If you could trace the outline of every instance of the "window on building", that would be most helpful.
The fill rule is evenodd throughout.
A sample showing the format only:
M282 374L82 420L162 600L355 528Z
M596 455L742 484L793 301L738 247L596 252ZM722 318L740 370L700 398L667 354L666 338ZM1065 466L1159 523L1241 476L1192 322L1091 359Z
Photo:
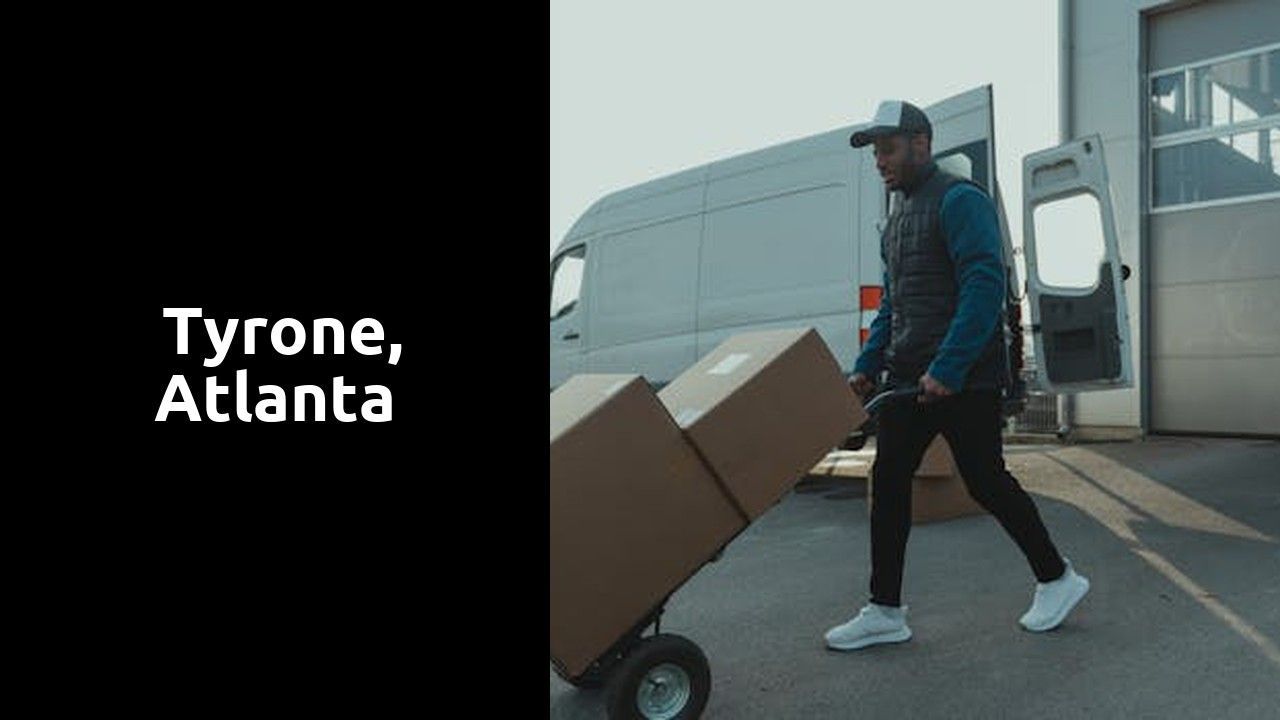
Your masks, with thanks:
M1153 192L1153 207L1166 207L1174 205L1280 192L1280 129L1264 128L1259 130L1227 135L1154 149L1152 158Z
M1151 208L1156 209L1189 204L1280 194L1280 45L1260 48L1220 59L1152 73L1150 77L1150 126Z
M552 265L550 297L550 321L569 314L576 306L580 291L584 265L585 246L580 246L564 253L556 258Z

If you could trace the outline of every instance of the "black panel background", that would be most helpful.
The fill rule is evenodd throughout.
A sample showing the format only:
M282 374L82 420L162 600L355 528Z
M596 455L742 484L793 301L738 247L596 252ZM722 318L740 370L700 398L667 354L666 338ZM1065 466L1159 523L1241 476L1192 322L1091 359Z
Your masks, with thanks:
M76 632L89 641L95 665L127 669L130 679L115 690L141 708L235 707L310 708L375 715L424 707L420 693L443 662L455 693L474 701L491 682L489 631L496 622L526 628L529 641L507 649L506 685L524 689L486 700L490 715L507 702L541 715L547 590L541 420L543 369L543 251L526 226L536 194L522 162L510 164L509 111L480 104L496 100L474 74L462 75L457 57L427 41L422 20L292 18L267 26L246 17L224 25L172 26L143 42L116 44L110 94L95 110L95 156L85 172L100 194L83 260L90 268L80 313L101 320L96 337L81 336L72 358L93 369L79 391L86 413L67 407L58 452L77 463L61 503L83 518L63 572L71 577ZM329 386L336 374L352 385L385 384L394 394L392 423L154 421L169 376L184 373L201 403L206 375L229 385L240 367L257 384ZM278 356L260 329L257 356L244 357L239 329L232 353L219 368L201 366L209 348L201 323L191 324L192 355L177 356L174 323L161 315L170 306L195 306L217 320L294 317L309 328L315 317L376 318L403 350L398 366L352 353L336 356ZM537 409L536 433L523 431Z

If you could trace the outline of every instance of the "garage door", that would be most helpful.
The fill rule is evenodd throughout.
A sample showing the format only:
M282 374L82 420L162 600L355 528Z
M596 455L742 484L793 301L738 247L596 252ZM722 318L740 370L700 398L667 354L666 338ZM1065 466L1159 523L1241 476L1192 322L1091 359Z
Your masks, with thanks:
M1148 17L1149 118L1148 122L1150 323L1151 430L1155 431L1277 436L1280 432L1280 4L1269 0L1238 0L1200 4Z

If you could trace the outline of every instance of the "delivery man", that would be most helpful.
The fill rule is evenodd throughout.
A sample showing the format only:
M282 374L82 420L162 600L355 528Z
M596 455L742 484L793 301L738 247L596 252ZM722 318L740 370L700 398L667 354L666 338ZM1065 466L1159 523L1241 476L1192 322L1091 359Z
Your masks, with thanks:
M970 495L998 521L1026 556L1037 582L1031 607L1019 620L1022 627L1033 632L1055 629L1088 591L1089 583L1054 546L1032 500L1006 468L1002 455L1001 418L1002 392L1009 382L1004 332L1005 268L995 206L982 187L939 169L932 158L930 122L920 108L902 101L887 101L880 104L871 127L852 134L852 147L874 146L875 164L887 188L902 194L881 236L881 255L885 267L882 301L850 381L854 391L865 398L875 387L874 379L887 369L889 388L919 387L916 399L886 405L880 414L876 456L872 470L871 557L870 601L853 619L826 632L826 646L838 650L853 650L881 643L902 642L911 637L901 596L905 548L910 529L912 478L929 444L939 432L946 438Z

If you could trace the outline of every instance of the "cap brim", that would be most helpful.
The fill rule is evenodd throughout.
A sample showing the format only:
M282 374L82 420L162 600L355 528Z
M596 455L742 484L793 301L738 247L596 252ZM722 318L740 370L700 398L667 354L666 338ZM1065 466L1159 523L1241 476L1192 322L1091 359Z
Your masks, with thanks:
M850 144L856 148L871 144L876 138L890 135L902 132L897 126L877 126L856 132L850 137Z

